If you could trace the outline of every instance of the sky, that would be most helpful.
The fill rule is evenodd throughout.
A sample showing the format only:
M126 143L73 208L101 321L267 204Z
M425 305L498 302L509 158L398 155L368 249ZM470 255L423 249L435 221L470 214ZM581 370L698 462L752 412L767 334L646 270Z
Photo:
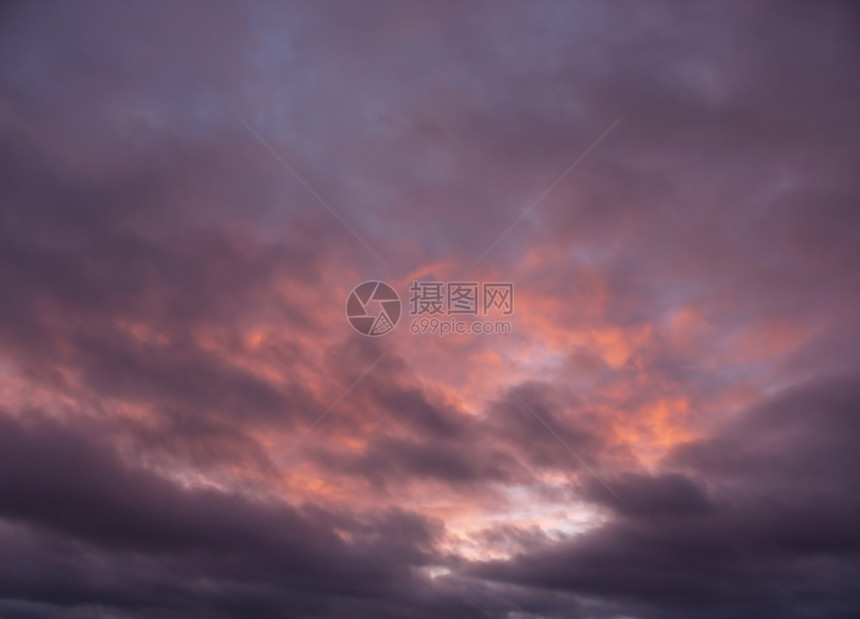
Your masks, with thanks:
M860 616L860 47L860 13L852 2L667 1L555 2L152 2L6 2L0 12L0 612L3 618L565 618L604 619L844 618ZM410 306L415 283L511 284L513 305L476 315L431 314ZM400 297L400 318L390 332L370 336L353 329L345 309L351 290L364 281L386 282ZM440 334L430 320L489 321L493 333ZM372 318L388 311L369 299L361 308Z

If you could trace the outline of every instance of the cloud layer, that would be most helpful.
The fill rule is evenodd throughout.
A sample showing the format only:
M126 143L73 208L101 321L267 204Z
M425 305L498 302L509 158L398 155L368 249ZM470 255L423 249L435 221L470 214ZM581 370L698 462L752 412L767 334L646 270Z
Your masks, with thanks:
M0 16L0 329L0 615L7 617L563 617L604 618L855 617L860 611L859 451L860 227L857 10L848 3L663 3L287 3L7 4ZM347 294L358 282L383 278L405 297L413 279L461 280L515 282L512 334L437 337L410 333L407 315L392 333L376 340L353 332L343 313Z

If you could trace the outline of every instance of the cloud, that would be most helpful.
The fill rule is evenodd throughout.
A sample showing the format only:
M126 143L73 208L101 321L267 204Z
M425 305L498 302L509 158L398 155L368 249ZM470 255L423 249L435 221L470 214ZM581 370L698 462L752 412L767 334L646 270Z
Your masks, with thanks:
M858 285L856 12L846 3L735 2L686 6L654 0L648 3L435 3L421 7L385 2L358 5L161 3L125 8L97 2L66 7L7 4L0 13L0 217L0 548L0 615L14 617L306 617L849 617L858 612L857 464ZM511 335L441 338L411 334L407 315L391 334L374 340L354 334L343 314L347 292L360 281L381 278L405 293L414 278L515 282ZM471 271L463 273L623 113L625 119ZM385 270L337 218L386 258ZM291 172L245 127L247 123L279 154Z
M198 606L213 616L230 589L237 595L232 613L259 606L261 611L280 617L276 604L328 595L354 597L359 608L363 597L382 597L388 587L411 587L405 573L432 560L432 546L442 530L440 524L399 509L360 514L329 510L311 505L291 507L284 503L260 502L224 490L191 488L146 468L129 466L109 447L85 429L32 414L25 419L3 418L2 478L0 482L0 510L4 519L3 536L12 545L3 580L6 593L74 606L105 604L127 611L155 612L159 606L178 612L181 608ZM308 599L309 608L326 604ZM70 560L69 553L80 554L80 562ZM214 588L202 585L207 581L221 584ZM255 590L263 597L254 602Z
M857 376L811 385L771 399L737 417L712 436L679 446L664 460L662 470L648 475L627 475L610 480L621 500L610 496L593 480L583 495L614 514L606 524L560 544L523 551L511 560L472 565L469 573L494 580L569 592L574 595L626 600L629 614L650 617L700 616L723 617L753 614L760 616L848 616L860 602L855 596L844 595L846 585L858 574L857 553L860 544L855 525L860 505L847 488L857 485L857 451L850 447L856 423Z

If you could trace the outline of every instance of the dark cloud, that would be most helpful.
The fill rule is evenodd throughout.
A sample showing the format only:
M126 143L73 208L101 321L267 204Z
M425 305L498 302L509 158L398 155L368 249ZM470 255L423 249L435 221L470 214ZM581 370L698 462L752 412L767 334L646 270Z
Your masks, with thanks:
M739 416L714 436L678 448L665 460L665 466L681 471L622 477L610 480L620 499L610 496L594 481L584 494L615 514L607 524L561 544L523 552L509 562L488 563L470 568L475 575L582 595L626 599L632 615L650 617L810 616L847 617L860 610L860 597L845 593L847 584L860 573L857 521L860 503L852 490L860 481L854 428L859 397L856 375L841 380L811 385L772 400Z
M290 601L322 613L328 606L319 596L354 597L358 609L362 598L384 597L385 591L398 585L420 589L420 579L411 583L406 573L431 561L433 544L441 532L440 524L401 510L361 514L331 513L317 507L258 502L219 490L189 489L148 469L128 465L97 437L31 412L26 419L3 418L0 499L8 559L2 580L4 595L62 605L115 607L119 612L178 613L197 607L213 616L258 610L271 616L287 616ZM208 581L222 583L215 589L197 584ZM232 590L238 597L230 602L223 597Z

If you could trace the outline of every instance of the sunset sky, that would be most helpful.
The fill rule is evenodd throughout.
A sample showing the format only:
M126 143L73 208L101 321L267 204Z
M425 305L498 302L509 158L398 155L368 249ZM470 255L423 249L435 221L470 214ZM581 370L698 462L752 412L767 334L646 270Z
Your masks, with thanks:
M857 618L860 613L860 12L855 2L501 1L147 2L6 2L0 16L0 618L558 618L613 619ZM417 334L409 300L413 282L512 283L514 311L477 317L508 322L510 333ZM376 337L354 331L344 311L351 289L365 281L384 281L399 294L403 311L393 331Z

